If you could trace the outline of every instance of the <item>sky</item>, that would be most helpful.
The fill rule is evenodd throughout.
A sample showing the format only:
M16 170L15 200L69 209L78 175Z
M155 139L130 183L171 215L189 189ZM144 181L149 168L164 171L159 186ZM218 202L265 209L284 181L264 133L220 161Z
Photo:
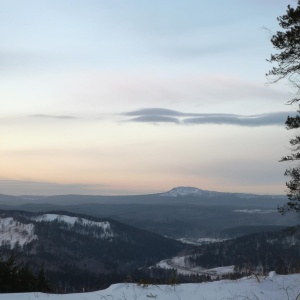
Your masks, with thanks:
M293 96L293 91L286 81L274 84L265 76L273 66L267 60L276 50L272 48L270 37L279 30L277 17L285 13L288 4L296 5L297 0L228 0L224 1L198 0L153 0L149 1L131 0L26 0L0 0L0 193L15 195L95 194L110 195L155 193L169 190L177 186L192 186L207 190L269 194L285 194L285 179L283 175L288 164L278 162L282 156L289 154L289 140L295 133L286 130L284 123L287 116L295 113L296 108L286 104Z

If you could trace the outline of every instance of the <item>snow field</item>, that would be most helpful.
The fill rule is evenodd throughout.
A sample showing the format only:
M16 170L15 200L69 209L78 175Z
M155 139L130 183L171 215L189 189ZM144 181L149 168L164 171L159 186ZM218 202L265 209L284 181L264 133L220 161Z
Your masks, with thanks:
M207 269L200 267L194 267L187 265L187 263L185 259L187 256L182 256L180 257L174 257L170 259L163 260L156 264L157 267L168 269L176 269L179 274L188 275L196 274L216 276L221 275L232 273L234 272L234 266L226 266L209 269Z

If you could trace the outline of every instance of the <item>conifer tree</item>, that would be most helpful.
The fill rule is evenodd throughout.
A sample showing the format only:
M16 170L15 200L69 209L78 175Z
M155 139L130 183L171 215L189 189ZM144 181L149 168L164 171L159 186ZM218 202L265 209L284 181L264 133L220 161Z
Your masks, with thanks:
M291 179L286 183L287 189L288 202L283 206L278 208L280 212L284 213L290 210L300 211L300 136L299 130L300 126L300 107L299 103L300 99L300 0L298 2L295 8L288 5L287 10L285 14L277 18L282 31L279 31L271 37L271 42L277 51L277 53L271 55L269 62L275 63L275 66L271 69L267 75L274 83L282 79L287 79L294 91L294 98L287 103L298 105L297 115L288 117L285 124L287 129L296 129L297 132L294 138L290 139L291 148L291 154L281 158L281 161L289 161L294 162L294 166L286 170L285 175Z
M49 292L50 290L49 285L45 277L44 267L42 267L39 272L37 276L37 291L44 292Z

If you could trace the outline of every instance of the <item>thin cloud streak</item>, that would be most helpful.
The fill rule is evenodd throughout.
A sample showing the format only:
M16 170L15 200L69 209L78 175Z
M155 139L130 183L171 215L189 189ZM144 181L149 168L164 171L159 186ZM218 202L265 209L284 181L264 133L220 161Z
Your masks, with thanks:
M174 110L162 108L145 108L147 109L142 109L124 113L124 115L131 116L178 116L176 117L185 116L198 116L198 114L185 113Z
M135 118L134 118L129 121L136 122L142 122L159 123L180 123L180 120L176 118L172 117L156 115L145 115L147 116L142 116Z
M0 180L0 186L2 194L21 195L47 195L70 194L92 194L96 195L104 191L111 189L111 186L104 185L98 184L67 184L48 182L29 181L23 180ZM15 191L12 193L11 191Z
M179 112L174 110L173 110L161 108L145 108L147 109L142 109L129 112L123 113L123 115L134 116L141 116L141 115L145 116L149 115L153 115L162 116L160 115L167 116L180 116L183 114Z
M25 196L44 196L67 195L92 195L96 196L101 195L111 196L118 195L138 195L144 193L144 192L133 189L129 187L122 187L106 184L94 184L64 183L56 183L54 182L21 180L1 179L0 177L0 187L2 195ZM150 189L146 187L147 191L146 193L156 193L159 191L156 189Z
M37 118L54 119L59 119L68 120L79 119L78 117L66 115L53 115L39 114L36 114L28 116L31 118Z
M163 122L178 123L176 124L188 125L192 124L197 125L205 124L228 125L232 125L252 127L265 126L281 126L285 123L287 116L295 115L295 112L278 112L268 113L256 115L248 115L224 114L220 113L210 114L185 113L173 110L161 108L151 108L147 109L142 109L121 114L127 116L136 116L136 118L132 118L126 121L131 122L147 122L152 123Z

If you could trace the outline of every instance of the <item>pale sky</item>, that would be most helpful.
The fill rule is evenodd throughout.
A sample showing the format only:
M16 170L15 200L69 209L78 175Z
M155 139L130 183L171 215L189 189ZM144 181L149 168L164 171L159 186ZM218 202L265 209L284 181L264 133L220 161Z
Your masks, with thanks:
M25 194L101 194L105 195L154 193L168 190L176 186L193 186L208 190L270 194L284 194L286 179L283 175L287 165L278 162L282 156L289 154L289 140L293 133L285 130L284 122L288 114L297 109L286 104L293 92L286 82L270 85L265 75L273 66L266 61L274 51L270 41L271 35L279 29L276 18L285 13L288 4L294 5L297 0L230 0L222 1L200 0L108 0L0 0L0 135L1 139L0 158L0 193L16 195Z

